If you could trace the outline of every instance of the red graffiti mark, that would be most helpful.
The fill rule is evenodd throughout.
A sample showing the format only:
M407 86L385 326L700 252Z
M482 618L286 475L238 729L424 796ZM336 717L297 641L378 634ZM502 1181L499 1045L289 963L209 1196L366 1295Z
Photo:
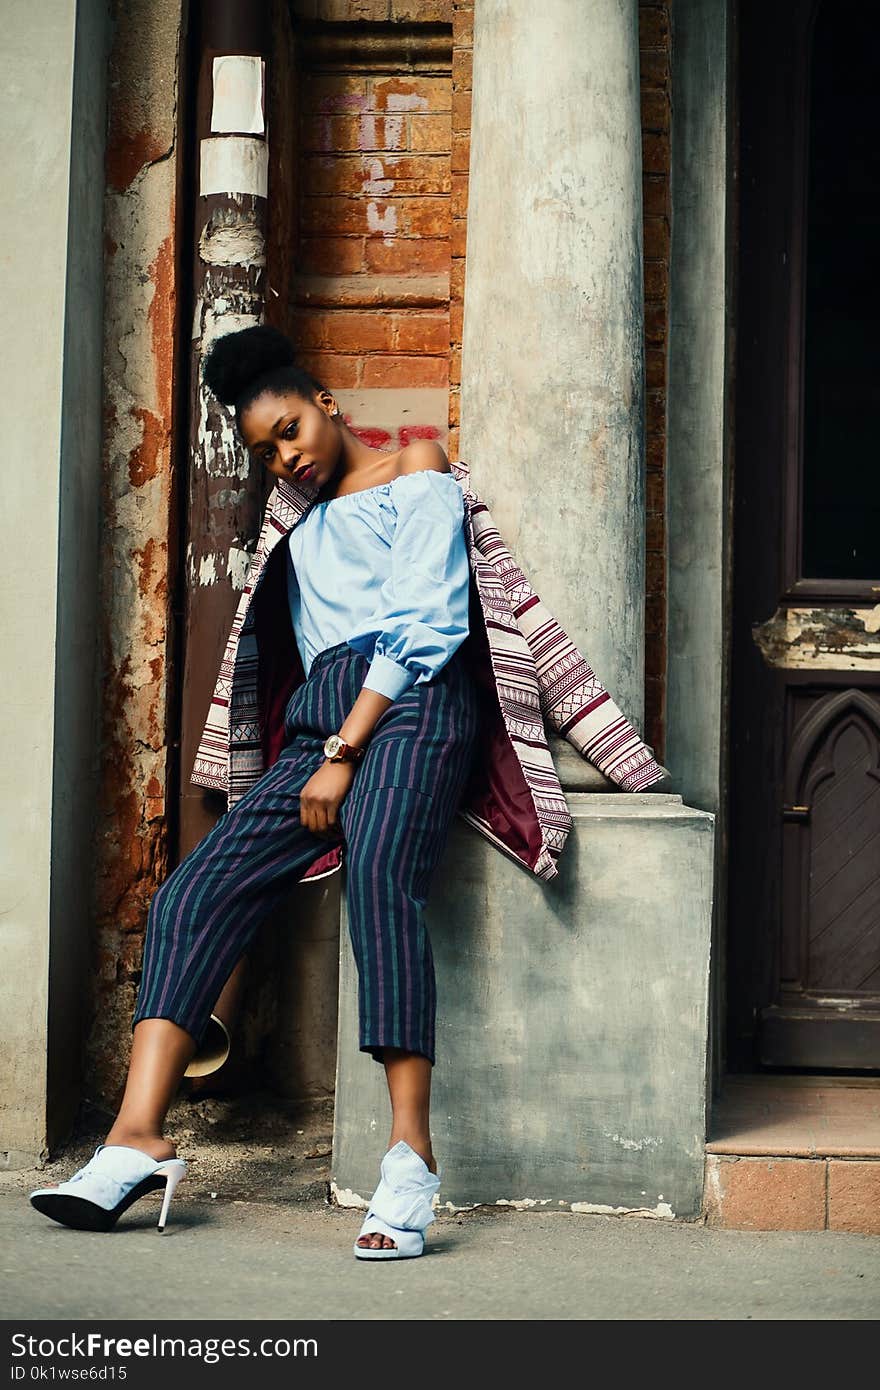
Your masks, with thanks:
M393 444L395 437L394 432L378 427L359 427L353 424L349 416L344 415L345 422L356 436L372 448L387 448ZM400 426L396 432L398 446L403 448L416 439L426 439L435 440L439 438L442 432L438 427L428 424Z
M370 447L382 449L392 442L392 433L380 428L372 427L356 427L350 423L346 416L346 422L356 436Z
M437 427L429 425L413 426L401 426L398 432L399 439L402 447L407 447L410 442L417 439L437 440L441 434L441 430Z

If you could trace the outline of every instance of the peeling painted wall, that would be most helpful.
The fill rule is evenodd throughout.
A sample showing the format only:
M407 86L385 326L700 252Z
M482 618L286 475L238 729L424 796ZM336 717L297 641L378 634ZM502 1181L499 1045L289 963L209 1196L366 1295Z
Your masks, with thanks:
M871 607L779 608L768 621L752 626L753 638L767 665L789 669L873 671L880 670L880 603Z
M98 820L93 1020L88 1043L87 1089L93 1096L112 1101L124 1081L147 907L168 863L166 796L169 765L168 648L171 586L169 564L172 507L173 351L178 288L175 258L178 68L181 19L180 0L116 0L109 75L105 215L105 425L102 524L100 655L103 693Z
M270 159L268 128L276 125L268 105L268 83L272 68L268 26L256 13L228 23L205 13L200 34L194 120L197 160L192 258L193 304L190 341L186 344L189 400L183 679L181 717L180 855L185 856L213 826L220 806L189 780L226 639L259 535L264 470L253 465L235 432L232 413L218 402L202 381L203 357L217 338L260 324L264 316L267 276L268 183Z

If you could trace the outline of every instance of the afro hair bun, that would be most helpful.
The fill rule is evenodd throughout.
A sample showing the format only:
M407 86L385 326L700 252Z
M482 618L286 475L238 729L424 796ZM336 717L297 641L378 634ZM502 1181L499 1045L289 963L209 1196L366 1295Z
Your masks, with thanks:
M229 333L216 339L206 354L203 370L204 381L213 394L225 405L233 407L247 394L249 389L257 380L294 365L295 353L293 345L283 333L269 325L260 325Z

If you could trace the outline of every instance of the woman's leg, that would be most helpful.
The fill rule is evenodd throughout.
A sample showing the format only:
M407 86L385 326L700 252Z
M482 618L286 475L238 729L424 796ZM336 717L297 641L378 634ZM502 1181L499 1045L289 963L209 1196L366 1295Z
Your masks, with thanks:
M157 1159L176 1156L175 1145L163 1137L164 1119L188 1064L196 1049L195 1039L186 1030L168 1019L143 1019L134 1028L132 1050L124 1096L118 1116L106 1138L105 1143L138 1148Z
M346 834L346 878L349 930L358 970L360 1046L384 1064L392 1111L392 1124L388 1147L404 1139L424 1160L432 1172L437 1172L430 1136L430 1088L433 1063L436 992L432 952L424 918L427 882L445 839L443 821L431 813L441 806L419 792L394 787L364 792L348 810ZM395 1245L389 1236L374 1232L359 1238L358 1245L375 1248Z
M122 1106L105 1142L139 1148L157 1158L174 1156L174 1145L162 1135L166 1113L207 1025L218 994L263 921L316 857L327 850L327 843L301 826L299 816L299 793L322 759L320 740L304 736L288 744L280 758L243 799L235 805L166 880L151 901L144 951L143 972L134 1018L131 1061Z
M430 1097L432 1064L425 1056L385 1046L383 1058L393 1115L389 1149L402 1139L422 1157L432 1173L437 1173L437 1165L433 1153L430 1131ZM366 1248L391 1248L396 1243L386 1235L375 1232L358 1238L357 1244Z
M430 1135L430 1099L432 1064L424 1055L387 1047L383 1051L383 1060L392 1108L392 1126L388 1148L403 1139L422 1157L432 1172L437 1172Z
M454 660L438 680L412 688L381 719L341 812L346 839L347 898L350 936L358 968L359 988L360 1048L384 1063L392 1109L390 1147L404 1139L436 1173L429 1122L436 997L433 957L423 914L430 886L468 775L477 734L476 696L468 677ZM393 1239L375 1232L357 1240L361 1246L393 1246Z
M156 1157L173 1156L175 1147L162 1135L166 1113L207 1025L218 996L263 920L310 863L328 848L327 841L315 836L300 824L299 794L322 760L324 738L337 729L359 691L356 664L365 660L342 646L317 658L308 679L292 694L284 721L288 741L278 761L218 823L163 884L151 902L144 952L142 978L134 1017L132 1054L123 1102L106 1142L140 1148Z

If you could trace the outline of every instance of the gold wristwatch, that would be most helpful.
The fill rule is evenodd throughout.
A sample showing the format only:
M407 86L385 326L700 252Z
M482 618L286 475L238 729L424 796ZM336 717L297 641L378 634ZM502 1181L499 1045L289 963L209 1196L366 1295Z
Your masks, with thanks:
M364 755L366 750L347 743L339 734L332 734L326 739L323 749L326 760L332 762L359 762Z

